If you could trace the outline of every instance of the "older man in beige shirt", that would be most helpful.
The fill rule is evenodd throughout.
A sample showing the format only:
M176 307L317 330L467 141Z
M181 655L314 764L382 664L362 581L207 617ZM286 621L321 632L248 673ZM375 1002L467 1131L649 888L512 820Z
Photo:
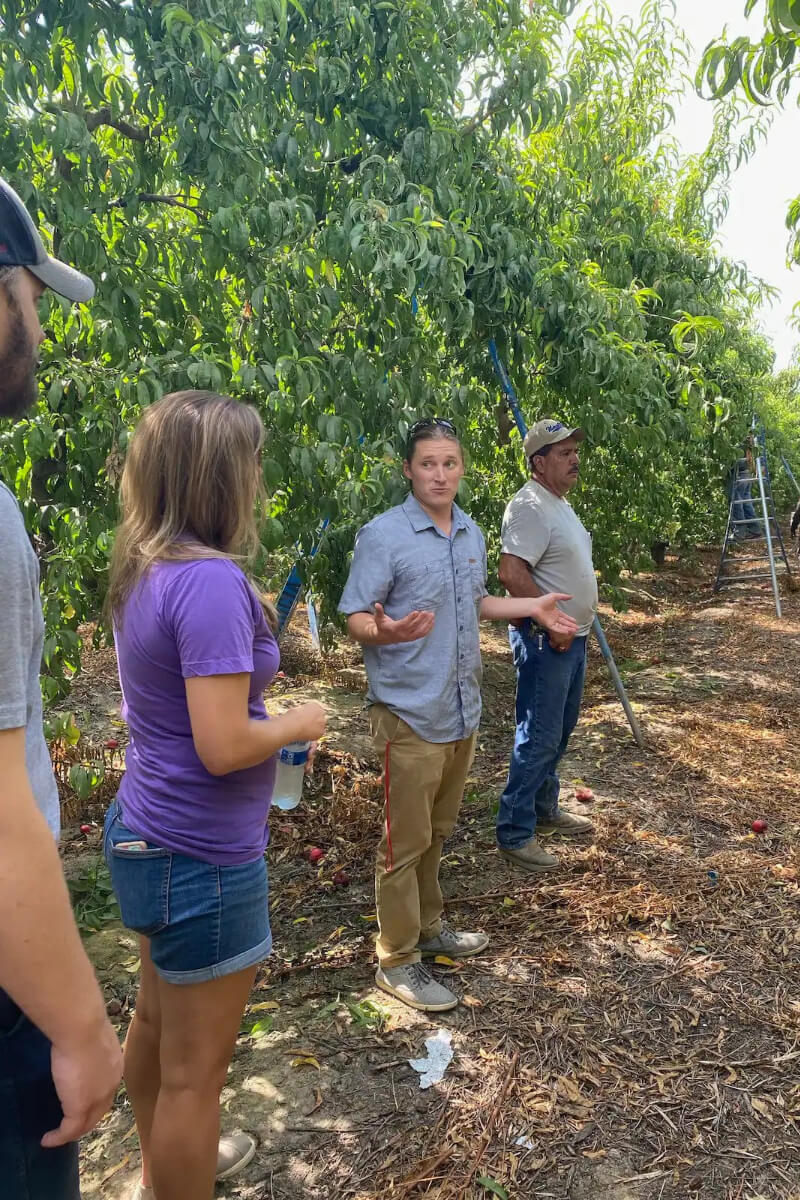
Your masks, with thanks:
M565 497L579 477L579 445L584 439L583 431L549 418L534 424L523 441L531 478L510 501L503 520L499 578L513 597L536 596L552 590L571 595L561 606L577 622L577 633L568 635L549 634L529 619L510 629L510 641L517 673L516 732L506 787L501 797L497 825L497 842L501 855L521 869L532 873L556 869L559 860L542 847L536 837L536 829L569 836L584 835L594 829L590 820L559 808L559 780L556 770L578 718L584 681L587 637L596 611L598 593L591 552L591 537Z

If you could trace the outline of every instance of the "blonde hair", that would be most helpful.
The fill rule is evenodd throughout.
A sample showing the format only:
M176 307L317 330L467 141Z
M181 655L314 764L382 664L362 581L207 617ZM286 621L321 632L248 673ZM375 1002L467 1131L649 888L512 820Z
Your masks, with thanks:
M252 406L209 391L187 390L168 394L145 410L129 444L121 485L122 519L117 529L111 560L108 608L116 623L120 624L125 603L138 582L155 562L249 557L259 548L255 502L264 495L259 459L265 431L260 417ZM278 627L275 611L268 601L259 596L273 633Z

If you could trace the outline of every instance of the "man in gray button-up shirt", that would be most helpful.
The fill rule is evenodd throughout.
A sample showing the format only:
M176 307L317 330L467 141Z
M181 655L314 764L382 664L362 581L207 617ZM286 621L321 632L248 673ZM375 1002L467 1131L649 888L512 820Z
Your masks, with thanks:
M479 618L509 620L532 615L546 627L572 634L578 626L555 606L559 596L517 599L487 596L485 541L476 524L453 502L465 466L453 424L436 417L416 424L411 430L403 469L413 488L405 502L376 518L358 532L349 578L339 605L353 637L362 643L369 683L370 717L374 743L383 764L384 826L376 872L378 986L415 1008L437 1011L455 1007L458 997L434 980L419 957L466 957L483 949L489 941L484 934L457 932L442 922L443 903L438 878L442 843L454 827L473 756L481 709Z
M388 618L400 619L413 610L432 611L437 617L427 637L390 646L365 644L363 654L368 675L370 702L388 704L420 737L431 743L446 743L469 737L478 727L481 711L481 661L478 630L480 600L486 595L486 551L484 537L475 523L454 503L452 507L452 528L447 536L411 492L404 503L380 515L359 531L351 572L339 606L342 612L370 611L375 601L380 601Z

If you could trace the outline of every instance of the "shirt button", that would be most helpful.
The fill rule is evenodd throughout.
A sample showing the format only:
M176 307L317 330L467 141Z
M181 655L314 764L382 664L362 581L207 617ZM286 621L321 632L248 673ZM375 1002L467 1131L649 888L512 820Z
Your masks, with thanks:
M463 625L460 625L459 627L460 631L463 631Z

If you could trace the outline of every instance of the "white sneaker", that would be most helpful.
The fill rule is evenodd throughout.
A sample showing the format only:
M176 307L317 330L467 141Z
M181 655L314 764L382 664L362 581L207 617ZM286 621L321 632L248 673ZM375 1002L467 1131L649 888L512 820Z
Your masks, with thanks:
M453 958L465 958L478 953L485 949L489 942L488 936L481 932L471 932L455 931L447 922L442 922L440 932L432 938L424 942L418 942L417 949L426 957L433 957L441 955Z
M256 1152L256 1141L251 1135L244 1133L238 1133L231 1135L224 1135L219 1138L216 1174L216 1180L228 1179L242 1170L250 1163Z
M255 1154L257 1146L255 1139L245 1132L231 1135L224 1135L219 1138L216 1174L216 1180L228 1179L242 1170L251 1162ZM127 1200L154 1200L153 1187L144 1185L139 1179L129 1194Z
M385 969L378 967L375 978L377 986L414 1009L425 1011L446 1011L458 1006L459 998L447 988L436 981L426 966L419 962Z

